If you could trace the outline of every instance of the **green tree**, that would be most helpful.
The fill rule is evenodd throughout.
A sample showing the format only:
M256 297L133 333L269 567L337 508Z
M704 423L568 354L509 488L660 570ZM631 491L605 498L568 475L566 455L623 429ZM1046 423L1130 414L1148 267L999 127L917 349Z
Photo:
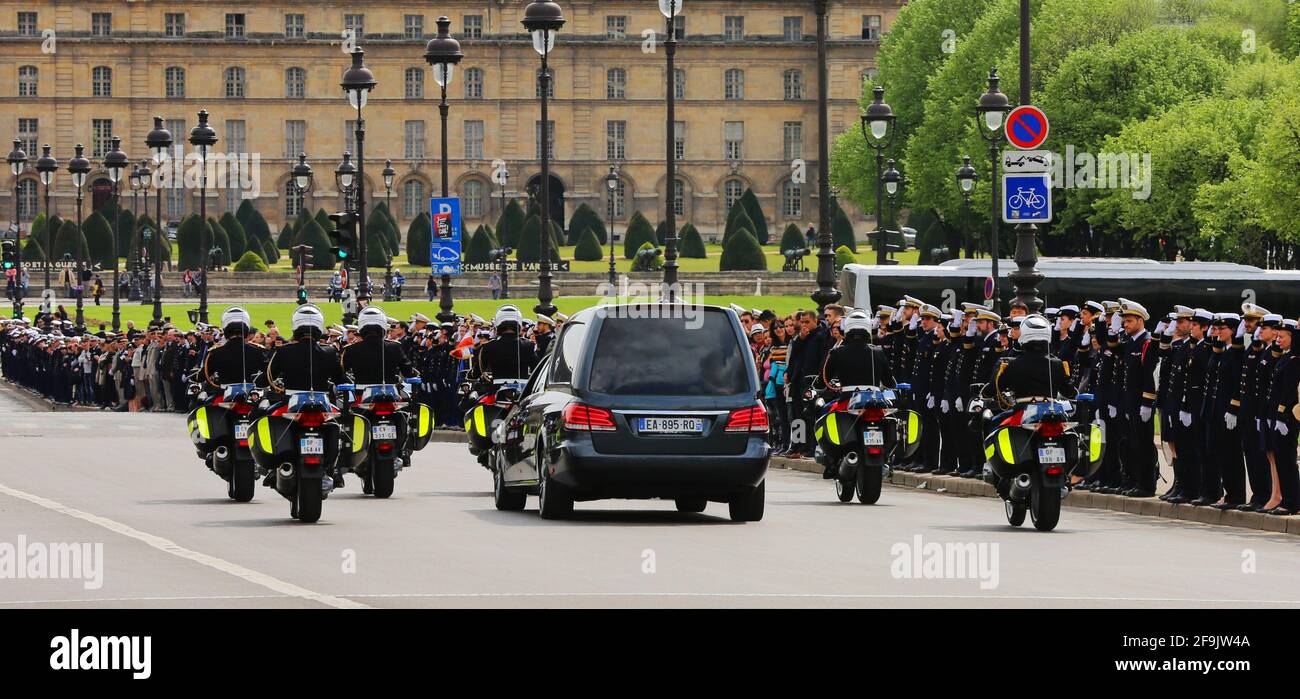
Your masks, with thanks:
M853 252L857 253L857 243L853 225L847 214L843 210L836 200L832 223L832 239L835 247L847 247Z
M635 211L630 218L627 229L623 237L624 253L625 259L633 259L637 250L645 243L655 243L655 232L653 227L640 211Z
M247 234L252 215L257 210L253 205L252 200L248 199L242 199L234 215Z
M28 237L26 242L22 249L22 259L25 261L45 261L45 253L40 244L40 238L34 235Z
M699 231L694 227L692 223L688 222L682 228L680 234L680 253L682 258L703 259L707 258L707 253L705 245Z
M276 240L276 248L283 250L289 250L293 245L293 241L296 236L296 231L293 225L289 223L285 223L282 228Z
M229 235L225 230L218 219L209 216L208 224L212 235L211 240L213 248L219 249L215 257L215 261L214 265L217 267L227 267L231 265L232 261L231 255L232 245Z
M769 231L766 217L756 196L751 189L747 188L740 198L741 203L754 226L751 231L761 245L769 244Z
M329 218L329 214L322 208L319 208L314 217L323 232L327 234L336 228L334 221Z
M416 218L412 220L408 227L406 238L406 249L409 264L419 268L426 268L431 267L430 253L431 235L431 221L427 212L421 212Z
M335 258L331 251L331 244L326 233L314 218L305 222L294 245L309 245L312 249L312 268L316 270L333 270L335 265Z
M603 246L607 241L607 231L597 211L587 204L582 202L577 208L570 219L568 228L569 234L568 245L578 245L587 228L592 230L596 236L599 243Z
M204 222L196 213L183 218L177 236L177 242L179 249L179 265L181 269L190 270L203 266L207 251L203 248ZM207 243L209 248L214 237L210 229L207 232Z
M465 249L464 262L472 264L492 263L491 252L494 248L493 242L484 225L479 225L471 236Z
M655 229L655 239L658 245L662 246L666 245L669 232L668 224L666 219L659 222Z
M69 220L63 222L59 228L54 241L52 256L54 260L62 260L65 254L70 255L72 260L90 261L89 248L83 231L78 229L75 221Z
M253 208L248 215L247 222L241 220L241 224L244 226L245 232L250 239L255 238L262 242L271 241L274 246L276 240L272 235L271 229L265 218L257 209Z
M535 215L529 217L525 222L520 238L519 245L516 250L516 258L522 262L538 262L541 258L540 242L541 229L540 218ZM556 262L560 261L556 246L549 246L550 260ZM555 226L554 221L550 223Z
M738 200L737 204L738 210L729 218L728 225L724 233L722 244L723 242L724 249L733 234L741 230L751 231L751 236L755 225L742 205Z
M383 232L387 249L395 256L401 251L400 228L395 218L384 201L380 201L375 206L370 217L382 216L386 223ZM369 217L366 224L369 229Z
M279 250L274 243L268 240L261 241L263 259L269 264L275 264L279 262L280 258Z
M766 257L761 247L752 233L744 228L735 232L724 245L719 266L720 271L765 271L767 267Z
M242 225L232 213L226 211L219 220L231 244L230 258L236 260L240 258L244 252L250 249L246 233Z
M576 261L599 261L605 258L605 254L596 234L591 228L586 228L577 243L573 254Z
M510 199L496 225L497 238L501 245L514 248L518 247L519 239L526 217L524 211L516 199Z
M89 250L89 258L92 263L98 262L106 269L113 267L114 255L113 233L110 222L97 210L85 219L82 230Z
M264 260L254 250L247 250L238 260L234 266L233 271L238 272L267 272L268 268Z
M397 253L389 248L391 240L388 231L388 219L381 214L367 217L366 224L367 260L369 265L373 267L384 267L388 256Z
M53 249L55 240L62 228L64 221L59 215L55 214L50 219L49 223L45 227L43 232L44 236L41 241L42 248L48 252Z
M784 230L779 246L781 251L804 248L806 243L806 239L803 233L795 223L789 223Z

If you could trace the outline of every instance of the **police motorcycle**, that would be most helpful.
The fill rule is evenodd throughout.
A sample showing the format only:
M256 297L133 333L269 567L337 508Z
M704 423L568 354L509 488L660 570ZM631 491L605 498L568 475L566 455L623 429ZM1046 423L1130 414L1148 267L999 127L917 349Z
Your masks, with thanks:
M1038 531L1052 531L1059 523L1061 503L1068 494L1074 477L1088 478L1100 467L1105 445L1104 429L1092 421L1094 396L1080 393L1073 401L1054 397L1054 390L1047 396L1018 397L1006 389L994 396L994 386L980 384L975 407L981 410L984 455L986 459L985 480L994 486L1003 503L1007 521L1012 526L1021 527L1028 513ZM1045 320L1031 315L1021 326L1021 344L1033 341L1035 331L1029 319ZM988 401L995 399L1005 411L995 416Z
M468 381L461 384L459 391L470 453L475 456L480 465L495 473L492 463L492 450L497 441L494 436L497 427L503 423L504 418L514 404L518 401L527 382L527 378L494 378L491 372L484 371L476 381ZM493 325L498 327L505 322L522 323L522 316L514 306L509 305L501 307L493 320ZM525 373L517 370L516 374Z
M828 387L819 377L809 377L810 385L804 396L820 413L815 422L814 435L817 441L816 461L824 466L834 466L836 494L840 502L851 503L856 492L860 504L875 504L879 499L884 479L894 465L912 456L920 445L921 423L918 412L906 408L906 391L910 390L910 384L898 384L896 389L869 385L841 386L833 379Z

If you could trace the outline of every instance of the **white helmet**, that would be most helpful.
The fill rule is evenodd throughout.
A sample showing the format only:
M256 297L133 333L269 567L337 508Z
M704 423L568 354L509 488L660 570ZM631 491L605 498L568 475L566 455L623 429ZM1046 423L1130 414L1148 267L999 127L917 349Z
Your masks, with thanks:
M499 328L504 324L509 323L513 323L518 327L522 325L523 319L522 314L516 306L512 305L504 305L498 310L493 319L493 326Z
M252 323L251 317L247 311L241 307L233 306L224 311L221 317L221 324L222 328L226 328L232 324L241 323L247 328L251 329Z
M1024 318L1020 326L1019 344L1024 345L1033 342L1050 342L1052 331L1052 326L1042 315L1034 314Z
M871 319L863 310L854 310L842 319L841 324L841 331L847 338L851 333L860 331L864 333L869 333L871 329Z
M368 327L378 327L382 332L386 331L388 319L385 313L380 308L373 306L367 306L358 315L356 323L359 331L363 331Z
M291 321L292 329L295 333L301 328L308 327L317 329L323 335L325 331L325 321L322 313L319 308L311 304L307 304L298 307L292 315Z

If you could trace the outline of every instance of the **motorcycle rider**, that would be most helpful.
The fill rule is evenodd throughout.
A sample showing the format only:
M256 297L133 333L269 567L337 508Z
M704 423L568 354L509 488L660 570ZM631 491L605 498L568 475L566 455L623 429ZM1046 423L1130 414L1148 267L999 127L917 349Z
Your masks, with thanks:
M308 304L297 307L292 316L292 341L273 350L268 362L263 382L274 393L282 398L288 391L329 391L336 385L345 381L337 350L321 342L326 328L322 312L314 305ZM341 487L343 483L341 476L336 470L333 481L335 487ZM275 474L270 473L265 484L272 486Z
M1027 403L1037 399L1072 398L1078 393L1070 379L1070 369L1067 363L1048 354L1053 326L1040 315L1029 315L1021 322L1019 332L1020 354L1000 365L991 384L985 388L985 396L1002 398L1004 392L1010 392L1015 398L1016 405ZM994 419L993 424L997 424L1004 415ZM1016 406L1003 405L1013 412Z
M474 361L474 377L480 380L486 375L494 379L511 379L526 380L538 363L538 353L535 345L520 337L523 318L518 308L512 305L501 306L492 321L498 335L476 351Z
M843 342L829 351L823 366L822 375L824 384L829 387L834 380L840 386L874 386L892 389L896 384L889 357L883 348L870 343L871 335L871 317L863 310L854 310L841 321L841 329L844 335ZM835 467L828 463L824 468L824 479L834 478Z
M246 310L240 307L230 307L222 315L224 341L207 352L202 365L205 389L220 391L223 384L252 382L254 376L263 373L266 367L265 351L248 340L253 333L250 316Z
M357 387L376 384L399 384L404 377L416 375L416 371L399 342L385 339L388 319L381 308L374 306L368 306L358 314L357 325L361 340L344 348L340 354L344 373L351 376Z

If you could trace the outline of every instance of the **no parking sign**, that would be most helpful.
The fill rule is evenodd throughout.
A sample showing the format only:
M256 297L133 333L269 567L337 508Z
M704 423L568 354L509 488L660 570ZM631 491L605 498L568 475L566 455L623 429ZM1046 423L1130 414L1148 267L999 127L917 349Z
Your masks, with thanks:
M1011 145L1022 150L1031 150L1036 149L1044 143L1049 133L1049 122L1044 112L1037 107L1030 105L1022 105L1011 111L1007 118L1006 125L1006 136Z

